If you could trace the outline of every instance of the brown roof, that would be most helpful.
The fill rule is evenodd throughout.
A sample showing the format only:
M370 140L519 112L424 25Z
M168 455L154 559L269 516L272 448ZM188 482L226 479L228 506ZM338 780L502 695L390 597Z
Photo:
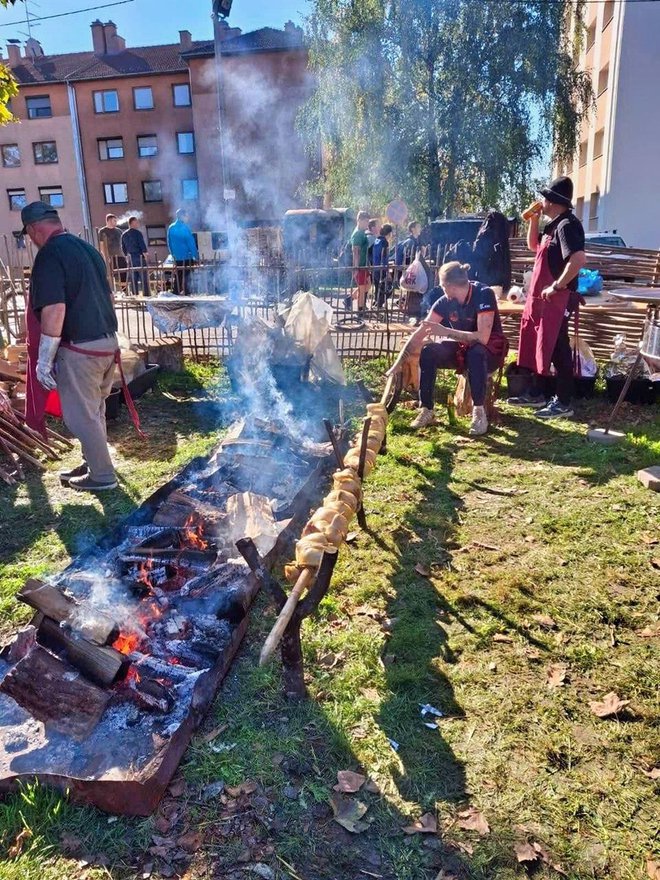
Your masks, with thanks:
M221 53L225 55L264 51L283 51L303 48L302 30L298 29L287 31L266 27L251 32L227 39L221 42ZM213 41L200 41L193 48L181 54L183 58L210 57L214 55L215 50Z
M180 44L166 44L126 49L118 54L98 56L92 51L45 56L32 60L23 59L21 64L12 68L12 72L19 85L25 85L110 78L136 75L183 72L187 71L186 62L181 58ZM207 41L193 41L193 52L197 47L206 45Z

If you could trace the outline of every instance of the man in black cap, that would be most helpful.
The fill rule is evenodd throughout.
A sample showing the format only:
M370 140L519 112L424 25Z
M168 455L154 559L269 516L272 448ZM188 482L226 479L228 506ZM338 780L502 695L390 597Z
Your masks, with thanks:
M24 229L38 249L31 275L28 323L29 362L33 368L36 359L36 381L45 391L58 391L65 425L80 440L84 461L81 465L59 476L72 488L89 491L101 491L116 488L117 482L107 443L105 416L105 399L111 390L118 347L116 333L118 327L103 259L96 249L81 239L65 231L56 210L43 202L35 202L24 207L21 213Z
M569 177L559 177L541 190L543 201L528 208L529 226L527 236L528 247L536 254L533 273L521 322L518 352L518 365L531 370L536 376L530 395L510 399L509 403L538 407L537 416L546 419L571 417L573 413L571 402L573 391L573 360L568 328L570 316L579 306L577 288L579 271L586 264L584 231L581 223L572 212L573 184ZM538 377L549 377L551 363L554 367L556 375L556 393L548 403L543 392L543 383ZM550 220L539 235L539 223L542 213Z

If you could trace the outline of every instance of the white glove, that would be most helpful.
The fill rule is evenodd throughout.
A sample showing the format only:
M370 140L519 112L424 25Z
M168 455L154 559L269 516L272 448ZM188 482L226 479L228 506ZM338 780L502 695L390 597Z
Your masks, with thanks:
M51 391L56 389L56 382L53 372L54 361L61 341L61 337L52 337L41 333L36 371L36 376L38 381L46 390Z

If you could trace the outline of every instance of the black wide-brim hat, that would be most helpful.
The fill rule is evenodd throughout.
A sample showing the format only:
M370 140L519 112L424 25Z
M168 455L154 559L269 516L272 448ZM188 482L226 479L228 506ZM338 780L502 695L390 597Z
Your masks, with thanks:
M563 176L555 179L547 186L541 189L540 193L550 202L568 207L572 207L573 190L573 182L569 177Z

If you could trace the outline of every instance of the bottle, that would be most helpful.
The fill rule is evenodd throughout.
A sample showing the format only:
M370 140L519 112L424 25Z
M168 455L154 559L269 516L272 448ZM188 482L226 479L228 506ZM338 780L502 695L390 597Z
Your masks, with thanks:
M447 398L448 425L452 426L456 426L458 423L456 415L454 396L453 393L449 392Z
M525 221L529 221L534 214L540 214L542 207L542 202L537 200L530 205L526 210L522 212L522 217Z

